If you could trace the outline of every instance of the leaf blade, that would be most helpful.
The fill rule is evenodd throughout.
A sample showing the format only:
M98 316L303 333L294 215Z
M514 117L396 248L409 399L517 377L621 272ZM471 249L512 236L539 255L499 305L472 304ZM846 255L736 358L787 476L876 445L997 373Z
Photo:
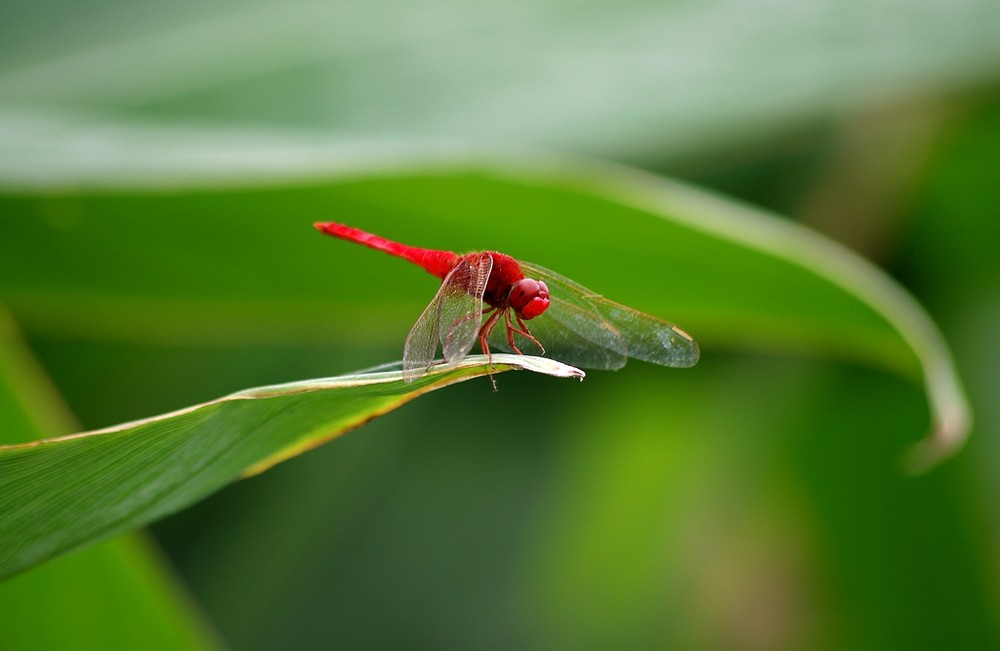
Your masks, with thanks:
M497 355L493 370L484 356L471 356L455 366L435 368L409 385L399 371L364 374L251 389L168 414L95 431L25 444L0 447L0 578L68 550L145 524L182 508L241 477L255 473L342 434L425 393L484 374L520 368L562 377L583 377L582 372L550 360Z
M146 648L166 651L222 648L214 632L188 594L180 589L157 551L144 535L135 533L115 538L64 557L0 584L0 648L62 649L80 647L82 639L96 645L120 648ZM41 434L71 430L71 418L4 311L0 311L0 432L20 432L26 441ZM39 612L45 612L46 626L38 626Z

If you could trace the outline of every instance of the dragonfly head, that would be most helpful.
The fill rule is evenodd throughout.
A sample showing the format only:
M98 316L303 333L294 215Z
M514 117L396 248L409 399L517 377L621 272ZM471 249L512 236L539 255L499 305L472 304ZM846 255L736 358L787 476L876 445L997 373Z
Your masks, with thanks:
M523 278L512 285L508 298L508 302L511 308L524 319L528 320L536 317L543 313L549 306L549 292L544 282L527 278Z

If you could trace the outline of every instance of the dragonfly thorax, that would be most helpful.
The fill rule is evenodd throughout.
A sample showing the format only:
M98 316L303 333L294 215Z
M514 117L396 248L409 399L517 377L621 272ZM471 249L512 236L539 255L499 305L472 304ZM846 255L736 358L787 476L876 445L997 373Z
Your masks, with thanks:
M548 288L544 282L526 278L523 278L512 285L508 297L508 303L518 315L527 320L537 317L549 307L550 302Z

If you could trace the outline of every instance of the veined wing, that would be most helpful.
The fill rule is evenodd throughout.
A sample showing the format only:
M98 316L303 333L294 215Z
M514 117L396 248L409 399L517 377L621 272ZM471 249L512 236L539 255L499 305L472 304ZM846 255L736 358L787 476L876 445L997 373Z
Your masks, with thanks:
M670 323L609 300L554 272L530 263L519 262L525 276L545 281L550 293L550 305L547 311L535 319L526 322L532 333L546 349L546 355L565 363L599 369L616 369L624 366L627 357L671 367L691 367L699 360L700 352L697 344L691 336Z
M463 255L444 279L437 293L421 315L408 335L404 346L403 363L404 381L411 382L424 373L433 362L440 342L446 363L455 364L467 355L475 344L482 319L483 294L492 268L492 259L488 253Z
M594 369L614 370L624 366L627 360L627 344L613 323L606 320L592 305L582 305L558 297L546 278L550 291L550 304L547 311L534 319L525 322L530 332L545 350L540 349L535 343L515 332L513 336L516 345L523 354L542 355L579 367ZM491 333L489 343L491 348L508 352L514 352L508 340L508 329L502 324L498 324Z

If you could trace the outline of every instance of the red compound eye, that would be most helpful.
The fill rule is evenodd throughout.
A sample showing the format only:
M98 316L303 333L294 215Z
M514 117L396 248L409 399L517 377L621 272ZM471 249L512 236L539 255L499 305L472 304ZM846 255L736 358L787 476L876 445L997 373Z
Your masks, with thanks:
M536 317L543 313L548 307L550 302L548 289L544 282L525 278L515 283L511 288L508 300L511 307L524 319L528 320Z

